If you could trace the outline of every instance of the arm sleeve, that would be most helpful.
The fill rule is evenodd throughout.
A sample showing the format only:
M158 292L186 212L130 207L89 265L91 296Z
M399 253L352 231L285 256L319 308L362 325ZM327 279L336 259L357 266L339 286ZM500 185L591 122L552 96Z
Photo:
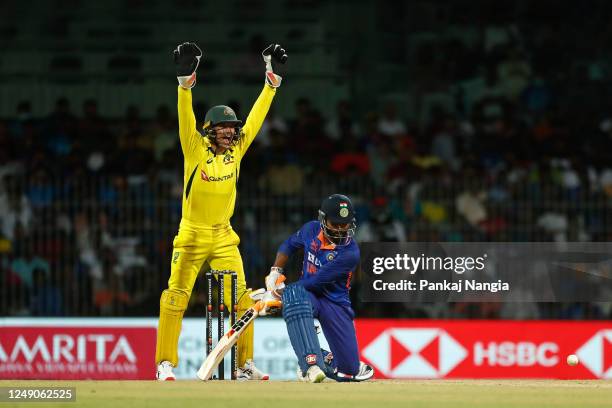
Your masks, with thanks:
M200 135L196 128L196 121L192 105L192 94L190 89L186 89L178 86L178 112L179 134L182 149L184 156L195 150Z
M276 89L265 84L263 89L253 106L242 129L242 136L239 143L239 148L242 156L243 156L259 131L271 105L276 92Z
M356 269L359 262L359 253L356 251L352 251L348 252L342 252L333 260L327 263L320 268L317 273L306 279L302 280L304 287L308 290L319 293L324 285L335 282L339 280L345 280L348 274Z
M290 256L294 253L299 249L304 247L304 243L302 238L303 232L305 225L303 227L294 234L293 234L282 243L279 248L277 252L280 252Z

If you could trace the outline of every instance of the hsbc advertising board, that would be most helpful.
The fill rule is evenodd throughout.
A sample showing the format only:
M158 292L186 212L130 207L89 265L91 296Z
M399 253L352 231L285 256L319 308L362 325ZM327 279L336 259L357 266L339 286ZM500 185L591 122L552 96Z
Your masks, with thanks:
M365 319L356 321L361 358L375 367L377 378L519 378L612 379L612 322L515 321L447 321L425 320L372 320ZM575 366L569 366L566 362L567 355L576 354L581 362Z

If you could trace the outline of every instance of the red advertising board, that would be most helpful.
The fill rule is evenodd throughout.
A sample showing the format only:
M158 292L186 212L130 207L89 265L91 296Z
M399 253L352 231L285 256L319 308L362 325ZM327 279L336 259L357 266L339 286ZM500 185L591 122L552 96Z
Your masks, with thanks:
M542 378L581 379L612 378L612 322L524 321L484 321L394 320L361 319L356 321L361 358L376 368L377 378ZM569 366L566 361L567 355L576 354L580 362L575 366Z
M155 327L93 326L51 326L20 326L0 327L0 379L119 379L152 379L155 372L155 351L156 331Z

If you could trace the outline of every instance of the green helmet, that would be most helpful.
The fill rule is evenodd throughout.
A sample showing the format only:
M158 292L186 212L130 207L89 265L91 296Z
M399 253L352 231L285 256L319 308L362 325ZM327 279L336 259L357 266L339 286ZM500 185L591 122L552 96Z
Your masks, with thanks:
M212 107L206 114L203 128L205 136L215 143L216 139L216 133L213 127L220 124L230 124L234 126L235 132L233 139L233 143L236 144L240 138L241 134L241 127L242 121L237 119L237 117L233 109L228 106L222 105Z
M233 109L228 106L222 105L212 107L206 114L205 117L204 129L211 128L219 124L226 123L233 124L237 127L242 124L242 121L237 119L236 115Z

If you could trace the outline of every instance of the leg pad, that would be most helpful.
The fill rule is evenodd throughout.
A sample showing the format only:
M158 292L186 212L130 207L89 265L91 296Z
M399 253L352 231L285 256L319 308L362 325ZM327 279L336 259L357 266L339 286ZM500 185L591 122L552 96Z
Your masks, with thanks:
M168 289L163 291L160 300L160 313L159 324L157 333L156 362L158 364L162 361L168 361L175 366L178 364L178 341L181 329L182 319L188 304L189 297L186 293L176 290Z
M314 326L314 320L312 308L308 294L305 289L300 283L287 285L282 297L283 303L283 317L286 323L288 334L295 353L298 359L298 363L302 372L305 373L311 365L317 364L325 373L326 367L321 352L319 341Z

